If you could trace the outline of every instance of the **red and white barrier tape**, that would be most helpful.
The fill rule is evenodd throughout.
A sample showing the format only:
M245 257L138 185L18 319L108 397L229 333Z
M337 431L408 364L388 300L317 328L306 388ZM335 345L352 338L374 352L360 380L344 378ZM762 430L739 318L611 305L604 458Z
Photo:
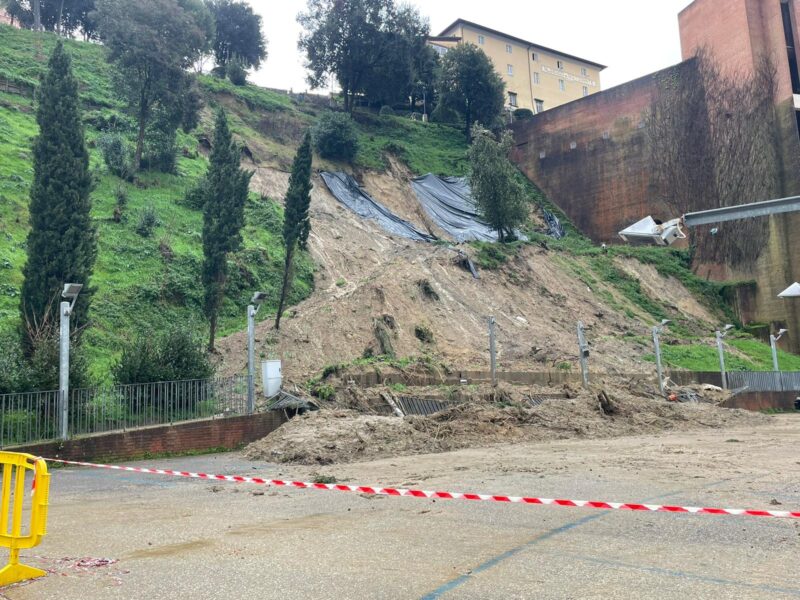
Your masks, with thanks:
M800 519L800 512L765 510L680 506L559 499L435 491L399 488L384 488L378 487L277 480L243 476L221 475L162 469L153 469L83 462L46 458L48 462L120 471L239 483L334 491L362 493L362 494L437 499L481 501L600 509L638 511L762 517L789 518Z

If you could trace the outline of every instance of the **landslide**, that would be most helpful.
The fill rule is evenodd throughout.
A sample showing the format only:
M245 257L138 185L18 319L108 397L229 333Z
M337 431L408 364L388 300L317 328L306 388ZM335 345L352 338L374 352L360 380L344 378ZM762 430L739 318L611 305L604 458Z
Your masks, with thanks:
M390 236L372 222L361 219L334 199L319 177L315 176L310 211L312 226L309 249L316 268L314 293L289 311L277 333L270 318L257 326L257 354L283 357L283 378L302 384L325 366L351 362L366 356L385 355L388 345L396 357L427 356L454 369L486 369L488 365L487 318L496 317L498 364L505 370L577 371L575 322L583 320L590 340L592 369L612 374L650 372L653 365L642 358L651 350L645 335L655 319L652 309L699 329L707 329L715 316L675 279L659 284L659 276L653 267L628 258L611 268L627 277L624 282L642 287L632 301L619 286L602 280L588 259L550 249L546 241L540 244L519 244L498 257L496 247L461 245L456 249L471 256L479 269L479 279L474 279L457 251L444 245L420 243ZM427 225L408 181L409 173L394 161L387 171L360 170L356 175L369 193L423 230ZM270 166L257 166L252 182L254 191L271 198L282 199L288 186L288 173ZM220 341L222 373L239 373L246 365L246 336L239 332ZM671 288L666 296L659 285Z
M590 390L567 388L562 390L566 397L544 399L535 407L528 400L541 390L502 385L496 390L487 386L460 393L459 401L446 403L444 410L425 416L397 417L363 413L363 409L327 408L296 417L268 436L247 446L243 454L253 460L310 465L324 465L414 454L442 452L469 447L483 447L508 443L581 438L606 438L676 430L685 431L708 428L725 428L739 425L756 426L770 421L768 416L741 410L721 408L710 402L688 403L668 403L618 381ZM597 396L604 391L609 403L602 404Z

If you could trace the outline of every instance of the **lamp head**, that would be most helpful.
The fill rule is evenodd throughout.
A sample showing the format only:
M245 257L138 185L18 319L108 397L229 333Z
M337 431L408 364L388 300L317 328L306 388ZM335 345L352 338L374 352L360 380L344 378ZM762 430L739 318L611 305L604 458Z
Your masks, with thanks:
M780 329L777 333L777 337L779 338L784 334L788 332L788 330L784 328L782 329Z
M734 328L734 325L730 324L726 324L724 327L723 331L726 332Z
M664 319L661 321L661 325L662 327L667 325L671 323L672 321L668 319Z
M68 283L64 285L62 293L62 298L72 299L74 300L79 294L82 289L83 284L72 283Z
M255 292L251 300L251 304L259 305L263 303L267 300L268 295L264 292Z

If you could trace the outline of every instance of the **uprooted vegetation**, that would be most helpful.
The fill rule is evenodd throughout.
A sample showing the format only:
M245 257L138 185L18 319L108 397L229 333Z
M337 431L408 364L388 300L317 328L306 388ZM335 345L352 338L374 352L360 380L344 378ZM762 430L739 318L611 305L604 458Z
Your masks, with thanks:
M244 454L252 460L313 465L341 463L403 455L442 452L468 447L483 447L507 443L580 438L604 438L667 431L764 424L770 417L745 411L720 408L713 403L670 403L646 393L609 385L602 389L582 390L566 387L553 394L553 390L507 386L494 390L489 386L476 386L419 390L414 393L443 403L444 409L427 416L389 416L391 410L381 397L412 394L404 389L378 388L367 390L349 387L331 407L296 417L265 438L247 446Z

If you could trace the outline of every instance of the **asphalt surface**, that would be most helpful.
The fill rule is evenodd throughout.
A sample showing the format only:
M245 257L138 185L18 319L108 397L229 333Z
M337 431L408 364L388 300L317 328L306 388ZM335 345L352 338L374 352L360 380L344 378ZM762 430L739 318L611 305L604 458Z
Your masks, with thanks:
M632 512L365 496L336 492L289 490L85 469L63 468L53 470L48 535L40 547L23 552L23 562L49 570L48 577L0 590L9 599L190 598L783 598L800 597L800 574L797 569L800 523L792 520ZM711 431L630 438L507 446L327 467L318 471L347 483L401 485L433 489L604 500L792 510L800 508L799 419L787 417L753 430ZM140 466L309 480L313 469L249 462L236 453L130 463Z

